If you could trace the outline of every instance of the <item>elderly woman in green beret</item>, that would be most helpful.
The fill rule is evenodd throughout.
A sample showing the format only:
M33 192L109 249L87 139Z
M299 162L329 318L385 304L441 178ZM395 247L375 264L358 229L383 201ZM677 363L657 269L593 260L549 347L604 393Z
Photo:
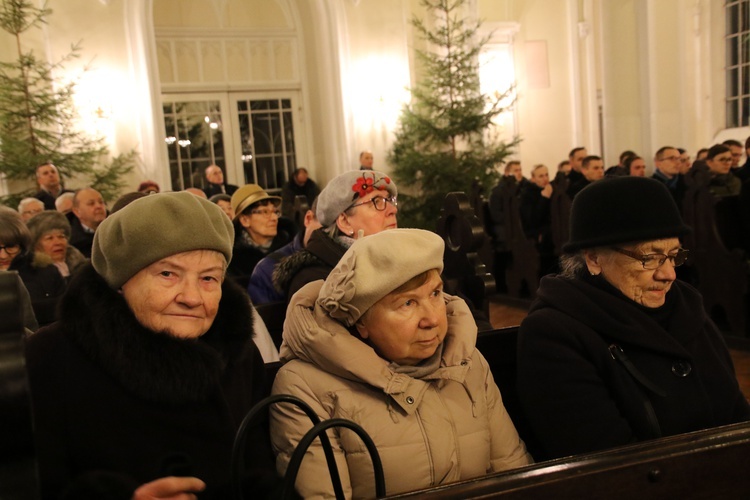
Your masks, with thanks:
M552 458L603 449L648 439L688 432L750 419L750 406L739 389L729 353L718 329L705 312L701 295L692 287L676 279L675 268L685 263L688 252L681 246L680 237L689 232L667 188L656 180L633 176L606 178L582 190L572 203L570 240L563 248L562 275L542 278L536 299L520 328L518 342L518 392L527 418L541 449L535 451L536 458Z
M324 281L311 282L295 294L287 312L281 356L287 362L276 375L273 393L294 395L306 401L322 419L343 418L357 422L372 438L383 462L387 495L434 486L526 465L532 461L509 416L485 359L475 347L477 327L464 300L443 293L442 278L444 242L436 233L414 229L393 229L356 240ZM372 466L360 440L348 431L333 433L334 446L346 496L356 498L374 497ZM279 404L271 411L271 431L279 472L284 472L297 443L311 425L305 415L297 410ZM306 498L325 498L334 496L321 448L317 444L304 459L296 484L297 493Z
M72 279L60 307L60 321L38 331L27 343L26 355L32 398L38 459L43 498L99 498L190 498L201 490L201 498L227 498L233 437L245 413L263 396L263 363L253 340L251 305L243 290L224 278L232 253L233 227L219 206L185 192L157 194L138 199L105 220L98 229L93 242L92 259ZM258 496L276 480L267 436L257 428L248 455L247 483Z

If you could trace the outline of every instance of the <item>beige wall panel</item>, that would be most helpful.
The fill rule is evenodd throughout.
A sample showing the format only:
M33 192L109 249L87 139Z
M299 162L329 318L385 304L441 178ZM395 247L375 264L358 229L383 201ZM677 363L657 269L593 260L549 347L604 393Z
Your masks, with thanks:
M174 44L174 53L177 70L177 77L179 82L194 82L201 81L201 73L199 63L199 56L198 45L192 41L176 41Z
M272 62L270 59L271 55L269 49L269 44L266 42L257 42L249 41L249 58L252 77L253 81L273 81L271 67Z
M156 42L156 54L159 70L159 79L162 84L167 84L175 82L174 73L175 69L173 64L171 46L171 42Z
M272 28L287 28L293 26L287 15L276 0L154 0L154 22L156 27L204 28L208 27L221 28L246 28L250 27L267 29Z
M225 47L227 74L229 81L249 81L252 79L250 70L251 66L247 56L248 55L246 42L237 40L226 40Z
M273 50L274 50L275 76L276 80L289 81L294 81L298 79L297 73L295 65L296 58L294 54L294 47L292 43L288 41L278 41L274 43Z
M179 27L183 28L196 27L219 27L220 23L217 17L217 11L212 0L154 0L154 25L158 27Z
M647 165L652 152L645 146L649 143L644 135L649 129L648 116L644 117L642 112L647 111L643 101L649 95L643 95L643 90L648 91L648 67L649 69L646 20L637 18L636 5L637 0L629 1L624 0L619 2L604 2L601 12L603 83L604 142L605 166L613 165L619 161L619 154L625 150L633 150L646 159Z
M227 80L224 72L222 41L203 41L200 47L203 78L204 82L215 82L219 83Z
M518 86L517 117L518 132L522 140L516 156L521 160L524 172L527 176L534 164L543 163L554 173L557 163L567 156L568 151L575 145L575 136L572 122L571 81L571 57L569 53L569 39L567 2L556 0L538 0L499 2L485 0L479 2L480 8L479 17L486 20L519 22L520 28L514 39L514 52L516 76ZM534 88L529 79L529 74L540 68L527 68L526 47L527 39L534 45L544 41L547 48L547 76L550 84L545 88Z

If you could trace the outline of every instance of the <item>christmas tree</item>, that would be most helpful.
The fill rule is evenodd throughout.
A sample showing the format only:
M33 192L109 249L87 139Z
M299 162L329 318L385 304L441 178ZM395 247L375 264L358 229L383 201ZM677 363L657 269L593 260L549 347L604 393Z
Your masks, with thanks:
M502 174L497 167L509 154L518 141L504 143L498 140L493 119L508 109L501 104L506 101L512 89L504 93L490 96L481 93L479 73L479 56L488 39L478 37L480 23L467 20L464 15L466 0L421 0L422 5L434 20L433 28L415 16L411 22L429 50L416 50L417 57L424 71L415 87L411 89L412 100L402 111L394 144L387 161L393 166L393 176L399 187L399 226L433 229L446 194L455 191L469 193L473 182L477 181L488 190L497 184Z
M80 46L73 45L70 52L53 64L36 56L33 50L23 50L22 35L46 23L52 11L45 6L37 7L27 0L2 0L0 7L0 29L13 37L17 52L13 60L0 62L0 173L10 180L35 180L35 166L51 161L58 169L63 179L76 177L100 192L105 199L113 199L123 185L121 177L132 169L136 158L136 151L131 151L111 159L103 137L91 136L77 128L78 117L73 99L76 83L63 81L59 76L66 64L79 56ZM30 187L24 191L3 197L2 202L14 207L20 199L37 191L30 182Z

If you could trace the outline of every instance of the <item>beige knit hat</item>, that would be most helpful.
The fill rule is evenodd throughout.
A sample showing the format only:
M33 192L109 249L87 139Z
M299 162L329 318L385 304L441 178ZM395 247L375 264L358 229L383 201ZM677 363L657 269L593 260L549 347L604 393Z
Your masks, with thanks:
M328 276L319 294L317 302L331 317L340 321L347 326L352 326L371 307L382 298L417 275L435 268L442 273L443 265L444 242L442 238L429 231L417 229L394 229L364 237L355 241Z
M228 263L231 259L234 239L234 227L219 206L187 192L170 192L150 195L134 201L104 220L95 232L92 249L92 264L95 269L113 289L118 289L140 270L161 259L174 254L196 250L214 250L224 254Z

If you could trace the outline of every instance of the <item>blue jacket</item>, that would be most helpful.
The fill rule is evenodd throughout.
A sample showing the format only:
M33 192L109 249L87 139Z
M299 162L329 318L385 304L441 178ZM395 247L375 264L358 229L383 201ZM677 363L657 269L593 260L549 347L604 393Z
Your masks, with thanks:
M250 295L252 302L256 305L286 300L286 295L276 290L273 285L272 279L272 275L275 268L281 260L304 248L303 243L304 232L301 232L289 243L260 260L253 270L248 287L248 294Z

